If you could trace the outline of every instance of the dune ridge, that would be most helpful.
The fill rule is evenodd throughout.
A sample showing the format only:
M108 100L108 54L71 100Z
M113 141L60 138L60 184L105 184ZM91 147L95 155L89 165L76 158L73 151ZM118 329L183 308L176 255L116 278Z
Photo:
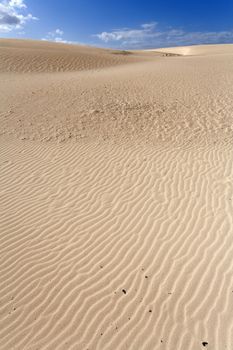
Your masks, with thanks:
M110 66L106 62L89 70L62 72L29 72L23 68L21 73L11 66L1 74L0 97L1 144L0 161L0 350L68 349L76 350L143 349L189 350L207 348L217 350L232 347L233 320L231 311L233 272L232 252L233 201L232 132L233 98L232 53L216 55L210 51L209 55L186 57L138 54L139 60Z
M152 50L147 50L150 51L156 51L162 53L168 53L180 55L188 55L194 56L192 55L206 56L223 54L224 55L228 54L232 54L233 46L233 44L220 44L216 45L211 44L207 45L197 45L173 47L169 48L164 48Z
M0 72L16 72L20 73L49 72L65 72L80 71L94 69L99 69L112 66L136 62L144 60L148 60L148 56L142 52L136 52L126 55L124 51L119 50L101 49L89 46L74 45L68 44L28 40L0 39ZM161 56L161 54L156 52L157 56Z

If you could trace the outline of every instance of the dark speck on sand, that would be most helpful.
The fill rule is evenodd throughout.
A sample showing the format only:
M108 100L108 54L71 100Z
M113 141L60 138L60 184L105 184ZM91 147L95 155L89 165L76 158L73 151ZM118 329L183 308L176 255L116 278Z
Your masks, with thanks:
M202 344L205 348L208 344L208 342L204 342L206 341L202 342Z

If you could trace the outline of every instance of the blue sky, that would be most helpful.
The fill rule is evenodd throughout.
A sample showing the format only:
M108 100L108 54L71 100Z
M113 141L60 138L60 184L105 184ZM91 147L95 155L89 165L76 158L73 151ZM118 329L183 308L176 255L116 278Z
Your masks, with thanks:
M212 1L208 0L188 0L184 1L174 0L144 0L140 1L136 0L69 0L0 0L0 37L25 38L80 43L104 47L109 47L129 49L144 48L151 48L182 45L213 43L233 43L233 0Z

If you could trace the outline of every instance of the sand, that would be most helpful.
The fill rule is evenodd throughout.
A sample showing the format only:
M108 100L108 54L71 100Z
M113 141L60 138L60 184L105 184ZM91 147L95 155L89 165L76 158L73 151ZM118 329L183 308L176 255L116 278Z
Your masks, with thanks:
M181 55L185 55L192 56L197 55L201 56L205 55L209 56L210 55L216 55L221 54L225 55L228 54L232 55L232 44L224 44L214 45L208 44L210 45L201 45L185 46L177 47L165 48L153 50L147 50L149 51L153 51L163 53L167 53Z
M233 349L233 318L232 314L233 292L233 123L233 45L191 47L183 48L169 49L173 55L165 56L164 51L127 53L79 46L32 41L0 40L0 47L0 119L1 125L0 150L0 349L9 350L63 349L88 350L143 349L189 350L206 348L216 350Z
M233 49L233 44L220 44L218 45L201 45L185 46L171 47L153 50L147 50L148 52L167 53L185 56L204 56L217 55L224 54L222 55L230 54L231 56Z

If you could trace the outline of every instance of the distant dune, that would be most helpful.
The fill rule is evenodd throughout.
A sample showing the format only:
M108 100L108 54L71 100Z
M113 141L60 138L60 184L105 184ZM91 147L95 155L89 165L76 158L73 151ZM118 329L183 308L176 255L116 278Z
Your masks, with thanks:
M127 52L45 42L0 39L0 46L0 197L0 350L124 350L188 350L201 349L220 350L233 348L233 318L232 314L233 286L233 45L197 46L156 50Z
M170 53L182 55L201 55L199 56L208 55L222 54L224 55L228 54L232 54L233 48L233 44L222 44L220 45L202 45L184 46L180 47L164 48L152 50L148 50L150 51L154 51L166 53Z
M143 54L136 53L129 55L125 55L126 51L118 50L110 50L78 45L74 45L44 41L21 40L5 39L0 39L0 72L46 72L77 71L94 69L98 69L111 66L140 61Z

